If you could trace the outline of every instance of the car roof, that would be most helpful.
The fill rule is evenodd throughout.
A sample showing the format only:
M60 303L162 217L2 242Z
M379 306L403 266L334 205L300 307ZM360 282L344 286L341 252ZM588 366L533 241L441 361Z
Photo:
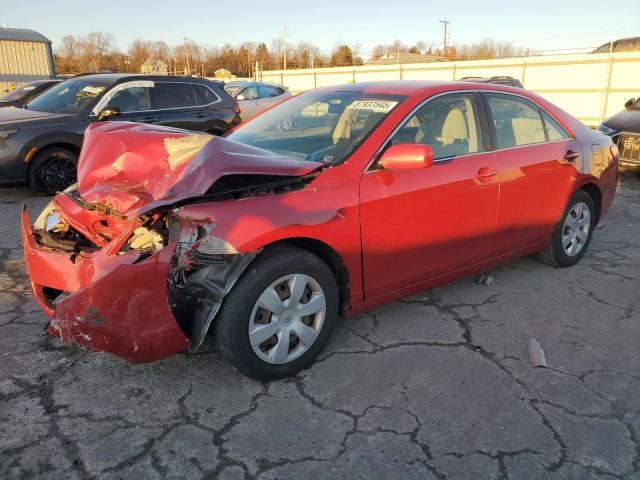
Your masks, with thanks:
M319 88L318 90L327 91L335 91L356 92L378 94L412 95L420 92L424 92L430 90L460 90L472 88L469 81L443 81L421 80L398 80L395 81L360 82ZM522 89L517 89L511 86L486 83L482 88L522 94Z
M278 87L283 88L287 88L275 83L266 82L250 81L231 81L233 82L229 82L225 83L225 86L238 86L236 87L245 86L253 86L266 85Z
M42 80L35 80L27 83L22 86L38 86L46 84L51 84L58 83L64 80L61 79L46 79Z
M126 73L101 73L97 74L83 74L72 77L70 79L83 78L90 78L102 83L114 83L122 81L135 80L150 80L159 81L161 80L175 82L200 82L221 83L216 81L212 81L201 77L188 77L182 76L160 75L138 74Z

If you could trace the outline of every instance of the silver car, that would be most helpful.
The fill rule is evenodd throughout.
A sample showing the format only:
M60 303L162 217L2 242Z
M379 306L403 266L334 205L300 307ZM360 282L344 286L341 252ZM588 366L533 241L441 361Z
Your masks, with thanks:
M228 82L224 88L229 94L238 101L241 111L242 118L247 119L276 104L279 103L292 95L287 88L276 84L257 82Z

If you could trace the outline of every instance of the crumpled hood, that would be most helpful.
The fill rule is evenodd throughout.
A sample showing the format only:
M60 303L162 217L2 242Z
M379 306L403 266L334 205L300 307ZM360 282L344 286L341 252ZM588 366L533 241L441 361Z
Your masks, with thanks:
M128 217L136 216L155 208L189 198L201 196L222 176L233 174L256 174L294 176L302 176L320 168L322 163L291 159L267 151L203 133L193 133L177 129L126 122L93 123L86 130L78 165L78 187L80 195L86 202L104 204Z

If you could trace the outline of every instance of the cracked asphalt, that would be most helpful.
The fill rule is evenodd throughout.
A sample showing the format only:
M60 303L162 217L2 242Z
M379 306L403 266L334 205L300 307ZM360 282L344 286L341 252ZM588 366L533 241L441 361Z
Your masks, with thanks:
M596 232L589 252L577 267L556 270L527 257L495 270L495 283L480 286L471 277L342 321L315 366L293 378L268 384L246 379L223 362L209 342L195 355L181 354L153 364L132 365L110 356L66 347L46 333L46 320L32 298L24 268L18 228L19 205L24 201L34 214L48 201L22 189L0 190L0 478L99 479L211 478L308 479L545 479L640 478L640 179L627 174L621 180L615 204ZM531 368L526 343L534 336L545 350L549 368Z

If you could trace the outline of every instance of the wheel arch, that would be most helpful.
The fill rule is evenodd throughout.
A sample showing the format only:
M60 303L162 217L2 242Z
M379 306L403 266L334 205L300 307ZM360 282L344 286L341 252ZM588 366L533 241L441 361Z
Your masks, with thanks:
M30 175L31 167L33 163L31 160L39 153L44 150L50 148L63 148L70 151L79 157L81 146L67 140L57 140L59 141L54 141L33 145L29 148L24 155L24 161L27 165L26 178L28 180Z
M599 223L601 216L602 193L599 187L595 183L586 183L580 186L579 190L583 190L590 195L594 203L596 211L596 224Z
M322 241L314 238L306 237L288 237L266 245L262 248L267 248L279 245L291 245L310 252L317 256L329 266L335 278L338 287L339 303L340 311L345 313L350 301L350 279L348 270L341 256L333 247Z

